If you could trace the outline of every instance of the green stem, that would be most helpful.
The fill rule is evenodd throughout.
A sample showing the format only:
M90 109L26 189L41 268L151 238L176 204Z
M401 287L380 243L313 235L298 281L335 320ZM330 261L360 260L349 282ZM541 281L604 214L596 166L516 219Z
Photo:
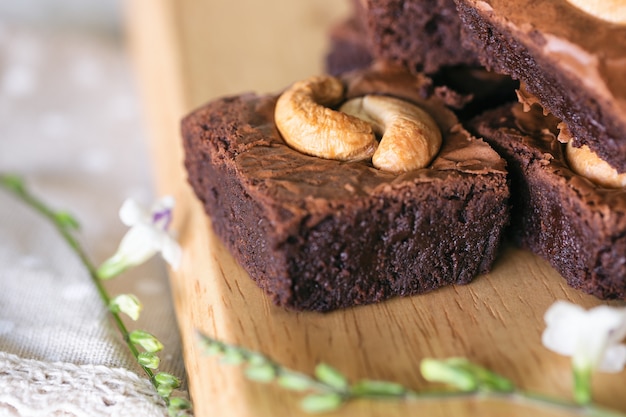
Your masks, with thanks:
M53 224L64 240L75 253L86 268L92 281L96 288L101 299L107 308L110 304L111 298L97 275L97 269L88 257L78 241L74 237L71 232L66 223L60 221L56 212L47 206L44 202L33 195L23 186L20 179L12 175L4 174L0 174L0 185L36 211ZM130 341L130 334L119 314L109 310L115 324L122 336L125 343L139 365L147 375L155 389L158 389L152 370L138 363L139 352L135 345ZM169 398L162 397L168 406L169 404Z
M455 390L429 391L415 391L404 388L386 392L374 391L368 392L362 389L356 390L353 386L347 390L337 389L313 377L288 368L259 353L240 346L228 344L211 337L201 334L200 337L208 352L216 354L225 355L235 352L242 360L243 364L250 364L254 361L262 361L272 366L275 370L276 379L284 375L294 375L301 379L306 381L306 391L317 393L327 393L340 395L344 402L357 399L409 401L470 400L486 400L503 401L528 406L550 408L569 413L573 415L588 417L626 417L625 413L600 407L591 403L583 404L562 399L518 390L473 390L469 391ZM297 389L284 386L286 390L303 391L301 387ZM384 384L388 382L378 381Z
M570 413L574 415L589 417L626 417L624 413L614 410L607 409L593 404L582 405L569 401L558 398L521 391L507 392L457 391L426 391L418 392L409 390L404 393L393 396L362 395L354 396L348 399L371 399L375 400L388 399L395 399L411 401L463 400L468 399L502 401L516 403L522 405L536 407L544 407Z
M581 405L589 404L592 402L591 385L591 366L580 369L580 368L573 367L573 374L574 386L573 388L574 398L577 403Z
M458 399L469 399L490 400L510 402L533 407L540 407L549 408L569 413L573 415L589 417L626 417L624 413L614 410L607 409L593 404L582 405L577 403L559 398L517 390L510 392L490 392L472 391L468 392L456 391L420 392L413 392L407 393L407 399L424 401L425 400Z

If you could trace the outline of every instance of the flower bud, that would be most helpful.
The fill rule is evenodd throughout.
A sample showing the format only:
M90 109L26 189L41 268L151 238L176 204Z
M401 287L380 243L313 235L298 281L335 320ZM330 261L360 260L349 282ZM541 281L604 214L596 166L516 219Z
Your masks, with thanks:
M280 376L279 374L277 381L279 385L286 389L294 391L304 391L309 389L313 386L313 381L306 375L294 372L288 371L284 371Z
M160 363L160 358L155 354L151 352L140 352L137 359L139 364L147 368L152 369L157 369Z
M511 381L483 367L473 363L464 358L452 358L444 360L426 359L422 360L420 367L423 377L432 382L441 382L455 387L463 391L473 391L478 390L482 391L509 392L515 389Z
M161 372L153 376L157 386L157 391L159 395L165 398L169 397L174 389L179 387L181 383L178 378L168 373Z
M438 382L453 386L462 391L472 391L478 388L478 383L476 379L470 372L459 365L460 358L454 358L446 360L439 360L427 358L421 361L420 368L423 377L430 382Z
M174 389L180 387L181 383L179 379L171 374L164 372L161 372L153 376L158 388L165 388L163 389L169 388L170 392Z
M171 417L182 416L186 416L189 415L183 411L190 410L192 407L191 403L186 399L179 397L171 397L169 400L168 413Z
M79 223L73 215L68 212L64 211L57 211L54 215L55 220L58 224L67 229L72 230L79 230L80 228Z
M141 330L136 330L130 333L130 340L133 344L138 345L148 352L157 352L163 349L163 346L159 340L151 334Z
M312 394L305 397L300 403L301 407L305 412L312 413L320 413L333 411L338 409L343 403L343 398L338 393L326 393L324 394Z
M131 294L121 294L112 299L109 306L110 310L115 313L122 312L129 316L131 319L136 321L139 317L140 312L143 308L143 306L137 297Z
M161 372L156 375L155 376L155 381L156 381L158 385L166 385L171 386L174 388L176 388L180 386L180 380L176 377L171 374L165 372Z
M169 386L165 385L161 386L159 386L157 387L157 391L158 395L164 398L169 398L173 391L173 388Z
M348 382L344 375L334 368L329 365L324 363L321 363L316 366L315 371L315 375L317 379L331 387L338 390L345 390L348 386Z
M276 376L276 371L275 367L268 363L262 364L250 364L246 367L245 372L246 377L250 380L263 383L267 383L273 381Z
M12 174L0 174L0 183L7 188L18 194L25 194L25 187L22 178L16 175Z

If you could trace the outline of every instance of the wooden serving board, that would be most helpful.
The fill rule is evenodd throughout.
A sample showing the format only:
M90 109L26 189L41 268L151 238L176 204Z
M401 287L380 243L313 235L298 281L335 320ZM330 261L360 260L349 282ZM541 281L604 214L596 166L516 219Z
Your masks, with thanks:
M557 299L567 299L589 308L601 302L568 288L561 277L542 260L524 251L506 246L491 272L467 286L450 287L425 295L330 313L295 313L273 306L213 235L210 222L185 181L178 123L184 114L205 102L224 94L238 94L245 91L274 92L299 79L322 72L329 27L349 13L348 3L335 0L126 0L129 45L147 113L158 193L175 195L178 204L174 227L179 232L184 254L181 270L171 273L172 293L182 336L189 385L197 416L303 416L297 405L301 397L274 386L247 382L239 368L220 364L216 358L204 356L197 342L197 330L260 351L288 366L309 373L320 360L335 366L352 379L367 378L393 380L418 390L427 386L418 369L420 358L464 356L512 379L518 386L541 393L569 397L571 382L569 360L546 350L540 343L544 312ZM531 410L536 416L556 416L565 414L544 410L532 410L505 403L460 401L413 403L354 402L330 416L397 416L421 413L430 416L527 416ZM626 371L616 375L598 374L594 376L595 397L601 404L626 411Z

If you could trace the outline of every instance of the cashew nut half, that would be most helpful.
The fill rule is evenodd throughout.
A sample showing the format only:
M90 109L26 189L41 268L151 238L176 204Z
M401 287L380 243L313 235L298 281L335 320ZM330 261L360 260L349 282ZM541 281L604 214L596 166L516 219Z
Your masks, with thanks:
M274 117L276 125L286 143L295 149L306 154L323 158L350 161L367 159L372 156L378 145L372 127L367 123L355 117L333 110L327 106L337 105L343 98L344 87L339 79L329 76L317 76L302 81L296 82L280 96L276 104Z
M573 137L568 127L562 122L558 124L559 134L557 138L561 143L566 143L565 155L570 168L576 173L586 178L599 185L611 188L617 188L626 187L626 173L620 174L604 160L602 159L586 145L579 147L572 146Z
M585 12L597 18L610 22L620 24L626 24L626 1L622 0L566 0L571 4Z
M572 170L582 176L583 176L600 185L611 188L617 188L626 187L626 173L619 174L616 169L610 166L607 162L602 159L586 145L579 147L574 147L571 141L567 143L566 154L569 165Z
M391 97L376 95L365 95L348 101L341 107L340 111L356 116L372 124L376 133L382 136L379 146L372 158L373 165L379 169L392 172L403 172L426 167L438 153L442 142L442 134L437 124L429 114L420 108L406 101Z

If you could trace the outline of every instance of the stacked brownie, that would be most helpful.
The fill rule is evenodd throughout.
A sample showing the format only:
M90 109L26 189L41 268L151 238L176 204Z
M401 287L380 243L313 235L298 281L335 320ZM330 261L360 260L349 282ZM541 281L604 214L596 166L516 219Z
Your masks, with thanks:
M525 112L521 103L514 103L498 109L489 111L475 120L472 129L487 140L507 161L511 179L511 191L512 217L511 231L518 243L548 260L570 285L601 298L624 299L626 295L626 191L622 188L609 188L598 185L572 171L567 160L564 146L557 140L560 120L551 115L545 116L542 109L536 106Z
M330 71L341 50L358 50L363 63L368 53L371 60L383 59L401 63L411 70L429 72L435 82L470 96L464 107L457 105L457 113L472 132L488 141L507 160L512 184L512 235L519 244L546 258L571 285L602 298L626 299L626 228L623 198L626 181L626 37L626 22L617 9L595 2L576 2L544 0L454 0L457 7L453 9L450 2L434 7L434 2L422 0L395 1L364 0L355 2L355 12L348 23L338 26L331 34L331 52L326 59ZM523 83L516 93L523 104L506 104L497 110L487 111L510 97L511 85L489 82L479 87L473 78L461 75L451 79L448 73L465 74L477 61L491 74L507 75ZM457 63L445 59L447 51L459 51ZM423 19L411 17L411 11L421 10ZM477 93L485 90L486 85L490 90L478 101ZM474 120L470 118L481 112L487 112Z
M512 229L519 243L545 258L560 272L570 285L602 298L626 299L626 178L619 175L626 171L626 24L607 21L612 16L596 16L565 1L535 0L456 0L466 33L465 45L473 49L488 69L510 75L522 81L525 87L519 93L522 104L510 105L483 115L472 123L473 130L491 143L507 160L512 182L513 208Z
M354 97L372 95L398 98L429 113L442 133L443 144L428 166L403 172L388 172L375 168L371 159L336 160L305 153L290 145L276 124L276 103L281 94L261 96L252 94L224 98L205 105L185 118L182 128L189 181L211 218L214 230L238 261L276 303L293 309L325 311L425 292L450 284L465 284L491 267L506 224L516 242L548 260L570 285L601 298L626 299L626 190L578 167L590 165L575 156L580 146L619 176L626 168L626 26L594 17L563 0L353 0L354 14L330 33L330 51L326 59L328 73L338 76L345 90L340 101L325 104L329 111L341 112L342 104Z
M545 108L565 123L572 134L575 146L587 145L602 158L620 172L626 172L626 51L626 25L607 22L585 12L565 1L503 0L476 1L472 0L458 0L460 14L466 26L468 35L466 44L478 53L483 64L493 71L508 74L523 81L528 92L536 96Z

